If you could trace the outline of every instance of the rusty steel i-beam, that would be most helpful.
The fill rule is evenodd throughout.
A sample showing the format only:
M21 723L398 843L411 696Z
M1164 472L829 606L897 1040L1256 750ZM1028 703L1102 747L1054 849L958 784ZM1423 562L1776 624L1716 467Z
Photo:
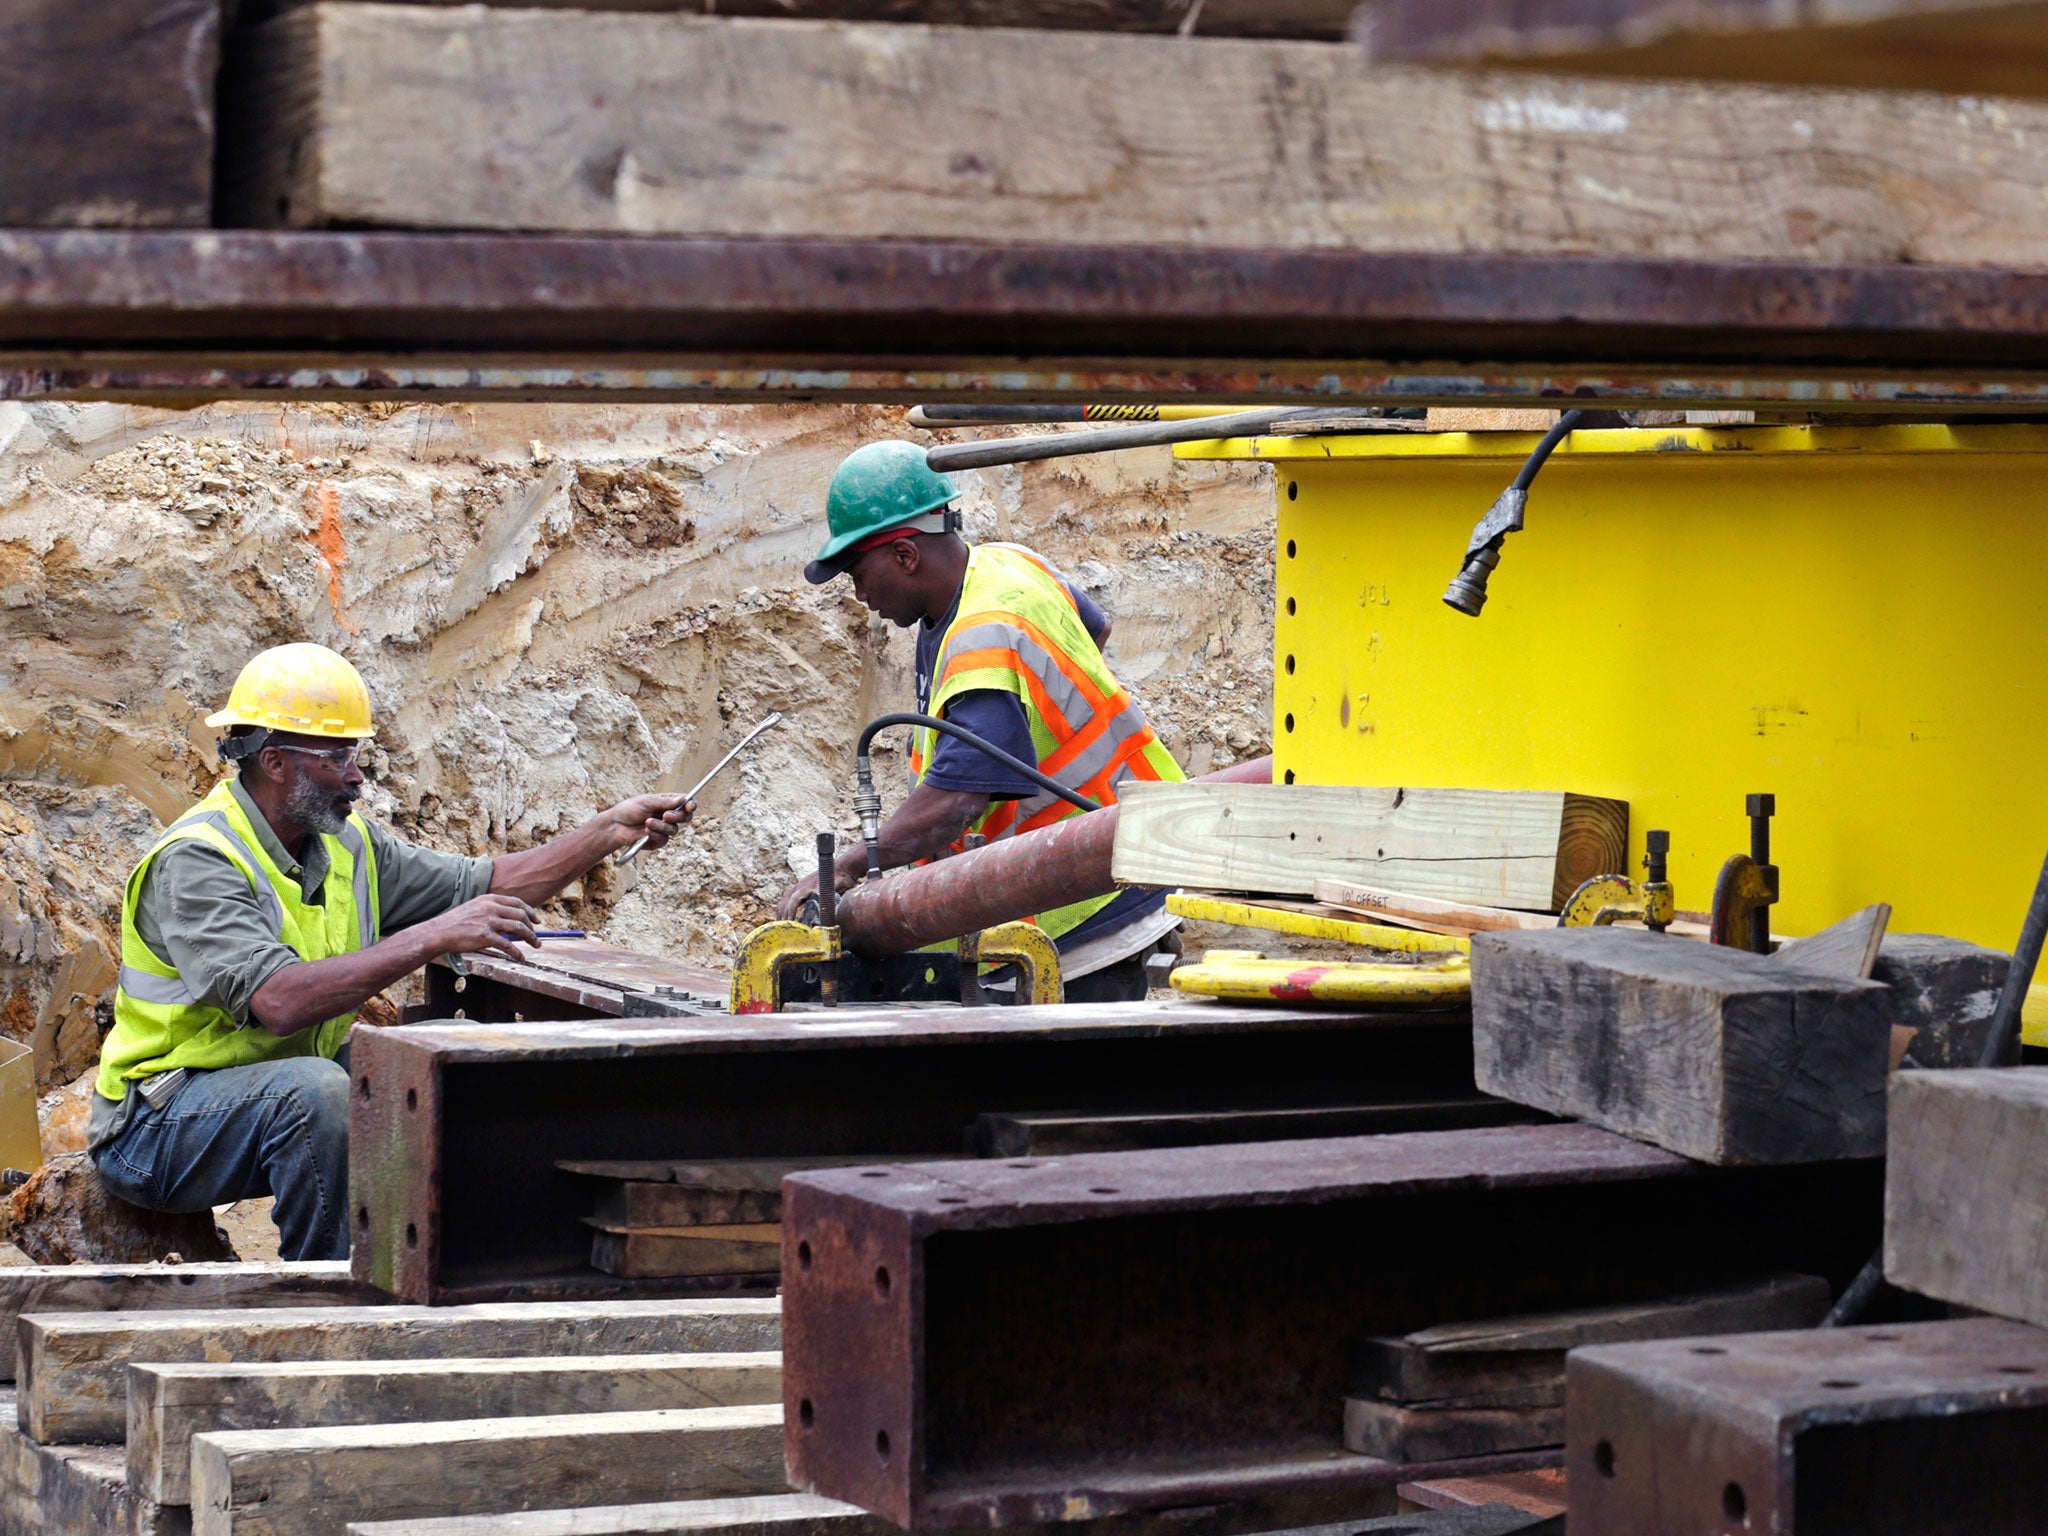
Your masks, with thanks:
M784 1184L785 1443L794 1485L866 1507L913 1531L1015 1525L1219 1502L1281 1490L1342 1490L1555 1461L1543 1451L1408 1468L1343 1451L1346 1343L1360 1335L1393 1335L1443 1323L1637 1299L1785 1270L1820 1275L1839 1289L1863 1260L1880 1224L1882 1168L1877 1162L1715 1170L1589 1127L1567 1124L798 1174Z
M733 1280L632 1282L592 1268L589 1186L558 1166L563 1161L956 1157L981 1115L1015 1112L1428 1104L1473 1097L1469 1013L1397 1014L1241 1007L1205 1002L927 1009L868 1008L754 1017L602 1017L632 1000L654 1006L623 965L590 980L501 962L465 977L463 992L442 994L476 1018L356 1033L351 1054L350 1194L355 1218L352 1264L357 1277L419 1304L729 1289Z

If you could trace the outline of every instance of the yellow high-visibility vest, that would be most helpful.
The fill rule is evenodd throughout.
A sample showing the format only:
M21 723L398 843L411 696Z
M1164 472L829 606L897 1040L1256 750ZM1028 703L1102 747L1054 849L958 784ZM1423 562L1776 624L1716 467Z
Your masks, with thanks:
M1127 691L1118 683L1081 620L1072 596L1051 568L1030 551L1012 544L982 544L972 547L955 618L941 639L926 712L943 717L948 700L968 691L993 690L1015 695L1026 713L1040 770L1066 787L1105 806L1116 802L1116 784L1131 778L1177 782L1185 776ZM1026 799L994 803L973 827L992 841L1052 824L1083 812L1054 794L1041 791ZM1054 937L1072 931L1116 898L1113 892L1039 914L1032 920ZM936 744L936 733L921 728L912 747L912 768L922 779Z
M229 1012L194 997L174 968L155 955L140 939L135 920L144 876L158 855L175 842L195 838L221 851L244 875L275 926L278 939L308 962L369 948L378 938L379 887L374 854L366 825L352 814L341 834L322 837L330 860L319 906L305 903L297 882L284 875L267 855L246 813L225 779L167 830L128 877L123 909L120 970L113 1028L104 1043L95 1087L101 1096L119 1102L129 1082L179 1068L218 1069L297 1055L335 1056L346 1039L354 1011L291 1035L279 1037L255 1022L240 1026Z

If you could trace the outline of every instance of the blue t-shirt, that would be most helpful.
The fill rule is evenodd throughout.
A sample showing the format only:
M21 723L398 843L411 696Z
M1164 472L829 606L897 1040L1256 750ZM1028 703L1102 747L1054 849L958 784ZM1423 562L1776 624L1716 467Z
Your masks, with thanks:
M940 789L988 795L992 800L1024 799L1041 792L1036 784L965 742L939 733L923 782ZM1037 763L1036 747L1023 705L1015 695L1003 690L971 690L953 697L946 706L945 718L1024 761ZM1165 903L1163 890L1129 890L1056 942L1064 949L1158 910ZM958 597L938 623L919 624L915 661L918 711L927 713L941 639L957 614ZM1103 611L1085 594L1065 582L1083 625L1098 644L1109 627Z

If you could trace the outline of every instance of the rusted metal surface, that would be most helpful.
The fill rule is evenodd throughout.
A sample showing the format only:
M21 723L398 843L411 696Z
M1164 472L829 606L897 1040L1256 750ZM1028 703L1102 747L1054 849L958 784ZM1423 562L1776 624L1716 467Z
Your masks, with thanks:
M966 1164L943 1163L798 1175L784 1185L786 1435L793 1484L866 1507L914 1531L1066 1520L1224 1499L1280 1488L1386 1486L1423 1477L1541 1466L1552 1452L1405 1469L1340 1451L1345 1345L1354 1336L1464 1319L1614 1302L1786 1269L1846 1282L1879 1225L1881 1170L1866 1164L1715 1170L1584 1126L1556 1125Z
M1117 890L1110 868L1118 810L1112 805L855 887L840 898L837 911L842 939L848 947L867 954L898 954ZM1204 782L1271 783L1272 759L1266 756L1205 775Z
M1985 1319L1599 1347L1573 1352L1568 1365L1568 1521L1573 1536L1637 1536L1646 1532L1768 1532L1783 1536L2018 1536L2048 1527L2048 1463L2039 1452L2048 1428L2048 1332L2001 1320Z
M499 1023L586 1018L696 1014L721 1011L729 980L725 973L584 939L550 939L530 950L531 960L517 963L492 954L445 957L426 968L426 1003L408 1011L406 1021L453 1018Z
M551 1024L431 1023L352 1036L351 1188L356 1220L354 1273L414 1302L484 1301L589 1279L588 1192L555 1166L560 1161L960 1154L977 1116L990 1110L1283 1107L1408 1100L1471 1093L1469 1014L1373 1015L1180 1002L1046 1007L871 1009L736 1018L592 1019Z
M788 400L1126 399L1249 402L1657 400L1677 404L1896 411L2048 409L2048 271L1333 251L1204 251L1160 247L325 232L0 232L0 394L17 397Z

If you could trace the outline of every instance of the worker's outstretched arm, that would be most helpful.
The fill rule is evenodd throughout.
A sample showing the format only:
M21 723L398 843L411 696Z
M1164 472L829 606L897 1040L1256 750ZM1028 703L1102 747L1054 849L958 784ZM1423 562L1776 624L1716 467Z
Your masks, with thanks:
M574 830L519 853L494 858L490 892L517 897L535 905L547 902L609 855L646 836L648 851L660 850L695 810L680 794L655 794L636 797L598 814Z
M433 919L409 927L364 950L317 961L300 961L282 967L258 988L249 1004L252 1018L275 1035L291 1035L348 1012L434 958L451 953L494 952L515 960L526 959L514 946L516 941L536 943L534 909L518 897L492 894L476 898Z
M952 844L989 808L990 795L942 789L921 782L911 790L901 806L880 826L879 855L882 868L894 868L937 855ZM838 854L835 869L838 889L846 890L864 875L868 866L865 845L856 839ZM778 918L793 919L804 902L816 893L818 881L814 872L796 883L777 906Z

